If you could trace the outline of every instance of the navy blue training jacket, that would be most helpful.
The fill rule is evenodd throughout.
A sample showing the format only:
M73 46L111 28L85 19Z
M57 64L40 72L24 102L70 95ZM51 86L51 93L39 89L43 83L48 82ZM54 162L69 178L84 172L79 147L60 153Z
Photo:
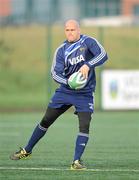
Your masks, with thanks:
M60 84L60 86L59 91L63 91L69 93L91 93L95 91L96 81L95 71L95 67L101 65L108 59L107 54L105 50L99 42L94 38L85 35L81 35L79 40L73 43L68 42L67 40L61 45L57 48L55 53L54 56L52 65L51 72L53 79ZM84 65L84 64L88 65L90 68L88 79L86 86L82 89L78 90L74 90L70 88L67 82L68 79L70 75L79 70L82 65Z

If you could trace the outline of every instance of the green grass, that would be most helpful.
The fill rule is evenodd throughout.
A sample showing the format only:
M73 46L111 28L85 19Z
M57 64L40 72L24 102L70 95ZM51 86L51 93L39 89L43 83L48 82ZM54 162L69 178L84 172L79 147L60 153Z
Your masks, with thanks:
M5 167L5 170L0 169L0 179L6 180L33 179L38 180L42 179L55 180L63 180L67 179L71 180L75 179L80 180L135 180L139 179L139 167L138 166L139 162L138 153L139 145L138 141L139 133L139 112L96 112L92 121L90 131L90 139L83 157L85 163L89 169L94 169L94 171L74 171L64 170L69 168L73 157L75 140L78 129L78 124L76 118L76 116L69 112L68 112L60 117L50 129L45 136L36 146L30 159L18 161L13 161L9 159L9 155L20 147L25 145L32 131L43 115L43 113L33 113L11 114L0 114L0 167ZM41 168L56 168L62 170L31 170L32 167ZM27 169L18 169L12 170L11 167L20 168L29 168ZM132 171L134 170L138 170L137 172ZM95 170L99 168L99 171Z

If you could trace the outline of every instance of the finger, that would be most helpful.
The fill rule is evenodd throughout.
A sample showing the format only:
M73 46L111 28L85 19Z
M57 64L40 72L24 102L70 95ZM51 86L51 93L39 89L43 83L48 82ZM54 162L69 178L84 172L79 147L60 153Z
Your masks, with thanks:
M81 69L80 67L79 71L83 76L84 73L82 67Z
M85 75L85 79L89 78L88 77L88 73L86 71Z
M83 77L86 79L87 76L86 71L83 71Z

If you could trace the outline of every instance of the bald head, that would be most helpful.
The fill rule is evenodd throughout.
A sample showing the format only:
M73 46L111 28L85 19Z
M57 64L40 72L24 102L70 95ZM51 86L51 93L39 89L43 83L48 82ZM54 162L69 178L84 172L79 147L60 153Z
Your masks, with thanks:
M80 28L79 24L76 20L72 19L71 19L67 21L66 20L65 27L65 33L66 37L69 42L74 42L80 39Z
M80 28L79 24L76 20L72 19L71 19L67 21L66 20L65 27L69 25L70 24L71 26L71 24L77 27L78 28Z

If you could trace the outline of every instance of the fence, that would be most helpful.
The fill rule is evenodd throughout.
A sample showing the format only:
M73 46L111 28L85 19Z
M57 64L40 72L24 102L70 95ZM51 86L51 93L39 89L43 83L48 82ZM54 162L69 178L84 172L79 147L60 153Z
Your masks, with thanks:
M121 13L121 1L119 0L116 1L114 0L97 1L95 0L46 0L0 0L0 24L4 25L9 24L14 24L35 23L47 23L51 20L53 22L62 21L68 18L73 18L73 17L78 19L91 17L108 16L113 15L111 16L120 15Z

